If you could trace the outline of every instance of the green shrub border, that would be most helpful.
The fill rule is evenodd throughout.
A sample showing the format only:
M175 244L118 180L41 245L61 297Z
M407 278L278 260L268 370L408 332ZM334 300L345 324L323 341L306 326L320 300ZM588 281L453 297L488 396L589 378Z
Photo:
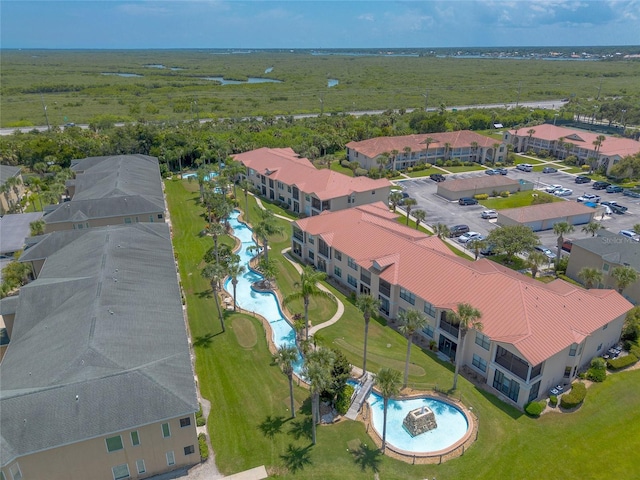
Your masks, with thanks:
M631 354L627 354L629 355L622 356L615 359L611 359L607 361L607 365L609 369L616 370L622 369L637 363L638 359L635 355Z
M529 416L534 417L539 417L542 412L546 406L546 402L538 401L533 401L525 404L525 411Z
M572 409L577 407L581 405L584 400L586 396L586 387L584 383L580 382L575 382L572 386L571 391L561 396L561 406L566 409Z
M199 449L202 462L207 460L209 455L209 451L208 446L206 440L206 436L204 433L200 433L198 436Z

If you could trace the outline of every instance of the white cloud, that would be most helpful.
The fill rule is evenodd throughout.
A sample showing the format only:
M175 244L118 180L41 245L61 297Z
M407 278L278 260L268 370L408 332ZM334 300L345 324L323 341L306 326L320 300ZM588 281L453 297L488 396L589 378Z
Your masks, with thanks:
M166 15L171 13L171 10L167 8L164 4L153 2L140 2L136 3L132 3L119 5L115 9L127 15L135 15L139 16L154 15Z
M365 13L360 15L356 18L359 20L362 20L371 22L375 22L375 19L373 14L371 13Z

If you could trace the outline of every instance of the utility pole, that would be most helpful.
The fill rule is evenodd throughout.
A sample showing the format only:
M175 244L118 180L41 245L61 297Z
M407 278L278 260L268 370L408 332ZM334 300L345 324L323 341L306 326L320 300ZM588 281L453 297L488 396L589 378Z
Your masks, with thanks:
M517 97L515 108L518 108L519 104L520 95L521 91L521 88L522 82L520 81L518 86Z
M598 101L600 96L602 85L603 80L601 77L600 83L598 89L598 93L596 99L596 101Z
M45 105L42 93L41 94L41 99L42 103L47 126L48 131L51 131L50 123L49 122L47 110L47 106Z
M425 95L424 93L423 95L425 98L425 112L428 112L428 104L429 92L427 88Z
M323 94L320 98L321 109L320 112L320 116L322 116L324 111L324 96Z

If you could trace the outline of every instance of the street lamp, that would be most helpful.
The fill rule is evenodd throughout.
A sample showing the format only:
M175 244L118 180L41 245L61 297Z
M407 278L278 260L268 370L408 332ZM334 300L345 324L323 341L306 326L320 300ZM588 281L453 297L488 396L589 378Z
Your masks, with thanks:
M559 115L558 113L555 113L554 116L553 124L555 127L557 118Z
M621 121L623 129L623 133L624 132L626 125L624 122L624 117L627 110L626 109L622 109L621 112L622 113L621 117Z

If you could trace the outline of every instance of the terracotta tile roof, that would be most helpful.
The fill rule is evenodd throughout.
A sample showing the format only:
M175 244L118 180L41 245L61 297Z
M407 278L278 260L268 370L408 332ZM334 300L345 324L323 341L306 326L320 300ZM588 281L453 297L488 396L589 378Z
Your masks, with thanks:
M474 262L455 256L438 237L429 237L396 222L382 203L372 205L327 213L295 222L299 228L320 237L365 268L382 267L380 277L390 283L400 285L439 308L454 309L460 302L468 302L482 312L483 332L495 341L512 344L528 362L536 365L627 312L633 306L614 290L586 290L559 280L550 284L544 284L485 259Z
M484 175L476 177L457 179L438 184L438 187L441 187L453 192L460 191L464 191L476 188L487 188L496 187L496 188L519 185L519 180L510 178L500 175Z
M410 147L412 152L417 152L424 151L426 146L425 141L428 137L432 139L429 145L429 150L437 148L442 148L448 142L452 148L470 147L473 142L477 142L479 147L491 147L495 143L503 143L490 137L487 137L468 130L461 130L461 131L411 135L388 137L378 137L360 141L347 142L346 146L351 149L357 151L370 158L373 158L385 152L390 152L396 149L399 153L403 153L405 147Z
M303 193L314 194L321 200L327 200L348 195L352 193L366 192L372 190L390 187L391 183L385 179L371 179L367 177L352 177L326 169L317 169L307 158L302 158L290 148L279 148L273 149L264 147L259 149L237 154L232 157L244 165L274 180L279 181L287 185L297 186Z
M595 214L595 210L578 202L568 201L563 201L509 209L499 211L499 215L509 218L520 223L526 223L538 221L546 219L563 217L586 214Z
M528 132L531 128L536 132L531 136L544 140L551 141L555 141L563 138L566 143L572 143L578 147L585 148L589 150L595 150L594 142L601 133L597 133L563 127L555 126L551 124L542 124L530 128L526 127L517 130L517 135L521 137L529 136ZM601 155L612 156L617 155L623 157L640 152L640 142L630 139L605 135L606 139L602 143L598 153ZM516 135L516 130L509 130L510 134Z

